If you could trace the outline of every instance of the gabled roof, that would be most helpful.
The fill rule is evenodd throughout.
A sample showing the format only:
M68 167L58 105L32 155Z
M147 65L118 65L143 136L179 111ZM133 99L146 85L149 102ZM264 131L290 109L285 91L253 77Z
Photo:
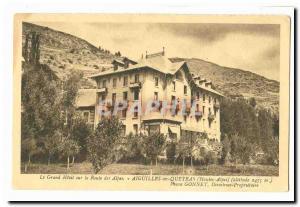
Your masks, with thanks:
M144 68L151 68L162 73L167 74L175 74L185 63L185 61L184 61L173 63L166 57L162 55L159 56L156 56L145 58L140 59L137 64L131 66L126 69L122 70L115 70L111 69L91 76L89 77L93 78L118 73L137 69Z
M122 64L120 65L125 65L125 63L120 60L116 59L115 58L112 62L112 64L117 63Z
M201 89L205 90L217 95L224 97L224 95L211 88L205 87L198 84L196 84L197 87Z
M96 90L98 89L79 89L77 98L75 103L76 107L86 107L95 106L96 100Z

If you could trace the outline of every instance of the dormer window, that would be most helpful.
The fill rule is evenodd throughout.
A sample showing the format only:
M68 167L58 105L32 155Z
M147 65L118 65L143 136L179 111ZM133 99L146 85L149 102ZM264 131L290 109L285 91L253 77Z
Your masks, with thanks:
M124 68L128 68L129 66L129 62L127 60L124 64Z

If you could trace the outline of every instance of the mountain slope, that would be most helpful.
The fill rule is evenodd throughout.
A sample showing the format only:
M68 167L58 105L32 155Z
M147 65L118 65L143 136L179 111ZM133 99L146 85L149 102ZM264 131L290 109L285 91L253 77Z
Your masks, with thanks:
M85 76L103 71L111 67L112 60L117 57L106 50L100 49L96 47L84 40L75 36L48 28L30 23L23 22L23 43L25 40L25 36L27 33L35 31L41 34L41 62L49 65L52 70L55 71L59 78L63 78L75 71L82 71ZM216 64L199 59L194 58L188 59L176 58L172 58L173 61L185 60L192 72L212 81L216 89L228 97L237 97L242 96L246 98L254 97L257 101L258 105L268 108L278 113L279 99L279 82L272 80L250 72L238 69L223 67ZM87 78L83 78L82 82L83 88L95 88L95 83Z
M40 62L49 65L51 69L55 71L59 78L63 78L67 76L67 74L71 73L75 71L81 71L85 76L96 73L111 67L111 63L115 56L106 50L100 49L96 47L84 40L75 36L62 32L51 29L50 28L37 25L31 23L23 22L23 30L22 34L23 38L23 43L24 45L26 33L35 32L41 34L40 39ZM82 82L84 87L89 88L94 87L94 83L88 79L84 78Z
M218 91L222 92L225 96L234 98L242 96L246 98L254 97L259 105L270 109L275 112L278 112L279 100L279 81L271 80L257 74L239 69L224 67L220 66L216 64L199 59L193 58L189 59L177 58L172 58L172 61L176 61L185 60L187 63L192 73L194 73L204 78L211 80Z

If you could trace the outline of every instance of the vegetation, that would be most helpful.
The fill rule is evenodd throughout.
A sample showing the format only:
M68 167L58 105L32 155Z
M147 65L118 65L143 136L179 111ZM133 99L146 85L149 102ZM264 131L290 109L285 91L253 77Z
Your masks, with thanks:
M115 116L110 118L105 118L99 122L95 130L87 140L88 151L89 153L89 158L92 163L95 173L97 173L107 165L117 161L120 159L119 154L120 149L119 147L122 142L121 129L122 131L122 124Z
M158 133L154 133L150 135L144 137L143 143L143 147L145 152L146 157L150 160L151 166L152 164L152 163L155 159L155 163L157 166L157 159L160 154L165 150L166 144L166 137L162 134Z
M279 150L278 148L279 120L277 115L263 108L256 108L255 100L251 99L248 103L245 99L232 100L224 99L221 105L221 127L223 148L223 152L221 161L224 163L226 157L230 155L232 162L245 164L249 163L251 159L255 159L257 153L264 153L264 158L263 163L272 164L278 164L278 156Z
M90 132L84 124L77 119L79 119L76 115L75 101L79 86L79 81L83 75L74 73L65 81L60 80L48 66L39 62L39 41L40 35L35 33L26 35L26 42L23 48L23 53L25 61L22 66L24 72L22 76L22 124L21 128L22 148L22 160L28 159L28 166L32 161L32 157L35 156L41 161L45 158L50 165L52 157L68 157L67 168L69 167L69 159L71 155L74 161L76 153L77 155L81 148L78 144L81 140L88 136ZM78 130L84 130L79 133ZM31 43L31 47L27 46Z

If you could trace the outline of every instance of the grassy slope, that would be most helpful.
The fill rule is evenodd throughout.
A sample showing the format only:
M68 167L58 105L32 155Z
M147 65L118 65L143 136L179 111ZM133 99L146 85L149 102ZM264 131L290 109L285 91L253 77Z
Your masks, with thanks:
M44 27L29 23L23 22L23 44L25 40L25 35L30 32L38 32L41 36L41 55L40 62L49 65L52 70L54 70L59 77L62 78L75 71L79 71L83 72L85 76L100 72L101 70L105 70L111 66L111 61L116 57L108 52L108 54L100 50L96 47L86 41L82 39L69 34L54 30L47 27ZM94 87L94 83L85 78L82 82L84 87L89 88Z

